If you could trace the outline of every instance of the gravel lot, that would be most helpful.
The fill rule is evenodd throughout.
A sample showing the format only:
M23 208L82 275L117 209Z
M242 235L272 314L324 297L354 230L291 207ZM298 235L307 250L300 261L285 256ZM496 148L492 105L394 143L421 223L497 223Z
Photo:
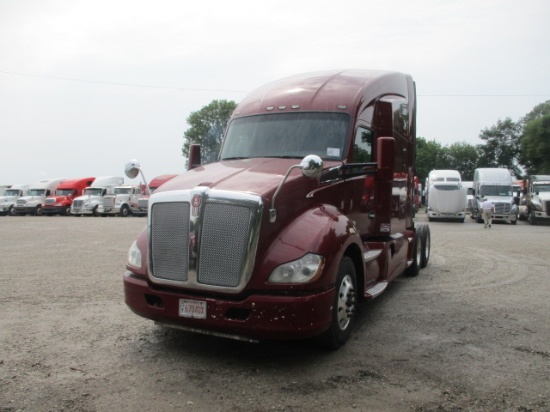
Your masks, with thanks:
M383 295L361 307L357 329L348 344L336 352L326 352L307 342L266 342L252 344L165 329L133 314L123 303L122 277L128 248L147 220L142 218L0 217L0 412L25 411L388 411L550 411L550 226L494 224L489 230L467 218L465 223L431 222L432 252L430 263L417 278L398 278ZM416 220L427 220L421 212Z

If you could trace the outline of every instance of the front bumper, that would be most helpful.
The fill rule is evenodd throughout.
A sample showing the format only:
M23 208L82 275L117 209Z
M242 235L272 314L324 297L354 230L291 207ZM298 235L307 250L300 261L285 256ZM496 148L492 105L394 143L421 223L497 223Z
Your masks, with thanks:
M147 280L127 271L123 278L126 303L134 313L146 318L169 325L178 326L204 333L246 338L254 340L270 339L285 340L309 338L320 334L330 327L332 317L331 312L335 296L334 288L308 295L292 296L253 294L240 300L206 297L151 288ZM206 319L186 318L179 316L179 299L206 301L207 313Z

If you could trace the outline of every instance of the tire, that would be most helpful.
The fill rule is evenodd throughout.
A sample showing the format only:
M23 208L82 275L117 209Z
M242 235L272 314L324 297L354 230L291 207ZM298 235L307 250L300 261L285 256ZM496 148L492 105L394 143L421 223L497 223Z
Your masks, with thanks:
M479 224L479 223L483 223L484 222L482 217L479 212L480 211L478 211L475 217L476 222Z
M321 342L324 347L334 350L345 344L350 337L355 321L354 317L357 305L357 288L355 267L351 258L345 256L340 263L335 286L336 290L334 303L332 309L332 320L330 328L321 337Z
M129 207L127 205L123 205L120 210L119 215L121 217L125 217L129 216L130 212Z
M98 207L99 206L97 206L93 209L92 216L96 217L99 216Z
M63 209L62 210L60 213L60 215L65 216L70 216L71 214L71 209L70 205L68 206L67 206Z
M533 211L529 211L528 218L529 224L532 225L536 225L536 220L535 215Z
M415 236L413 242L413 248L412 255L413 261L411 265L405 270L405 275L410 277L414 277L418 275L420 270L420 266L419 266L421 259L421 243L418 231L416 231Z
M44 214L43 209L41 205L40 205L36 206L36 207L34 211L34 215L37 216L42 216Z
M431 250L431 237L430 230L428 225L420 225L417 231L421 242L420 259L420 268L425 268L428 264L430 256Z
M16 216L17 214L13 206L9 208L8 215L10 216Z

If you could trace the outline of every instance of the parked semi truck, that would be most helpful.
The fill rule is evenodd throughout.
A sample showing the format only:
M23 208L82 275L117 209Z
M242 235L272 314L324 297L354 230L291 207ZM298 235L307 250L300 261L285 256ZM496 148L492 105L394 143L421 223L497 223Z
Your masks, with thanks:
M217 162L200 165L200 147L191 145L187 172L168 181L149 198L148 224L129 250L127 269L123 278L126 304L137 314L165 325L196 332L245 340L318 338L328 347L337 348L346 342L353 328L357 306L363 301L379 296L392 280L403 273L413 276L428 264L430 249L429 226L413 222L416 112L415 84L409 75L392 72L368 71L336 71L295 76L271 83L249 94L236 108L230 119Z
M43 208L43 213L47 215L53 215L57 214L65 216L70 216L71 206L74 199L82 195L84 190L94 182L95 177L84 177L86 178L69 179L62 182L57 188L54 196L46 197Z
M515 204L513 193L511 172L507 169L503 168L479 168L474 170L473 192L474 198L470 210L470 217L478 223L483 223L481 205L485 197L494 204L495 208L493 215L493 221L504 221L516 225L518 218L518 205Z
M131 185L121 185L113 188L113 193L105 195L102 202L98 207L98 213L103 216L114 215L125 217L134 213L139 215L138 199L142 196L143 192L141 186Z
M18 198L24 197L28 195L29 185L16 184L10 186L10 188L5 190L4 195L0 197L0 215L9 215L13 216L17 214L16 213L15 206Z
M120 185L124 184L124 177L106 176L96 177L96 178L92 184L84 190L83 195L74 199L71 208L71 214L76 216L87 215L99 216L99 206L102 202L104 196L112 193L114 187Z
M141 215L146 215L148 207L148 202L150 195L156 191L159 187L171 179L177 176L177 174L166 174L155 177L149 184L149 190L150 194L145 194L141 196L138 200L138 213Z
M467 199L467 190L462 184L460 173L456 170L433 170L429 173L428 182L428 194L427 213L429 221L436 220L451 220L458 221L463 223L466 215L465 211Z
M527 219L532 226L537 223L550 222L550 175L531 175L528 179L527 193L526 198Z
M50 180L44 180L31 185L26 196L18 198L14 207L15 214L22 216L29 214L31 215L40 216L43 214L43 208L46 198L54 193L57 188L65 179L52 179Z

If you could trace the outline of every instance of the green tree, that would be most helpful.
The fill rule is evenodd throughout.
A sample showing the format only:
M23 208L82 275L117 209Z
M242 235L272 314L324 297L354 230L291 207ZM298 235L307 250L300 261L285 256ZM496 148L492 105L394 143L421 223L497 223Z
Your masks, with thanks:
M522 130L522 122L514 122L511 118L507 117L504 121L499 120L494 127L483 129L479 137L486 143L478 146L479 152L478 167L498 167L507 168L513 172L516 176L521 176L521 170L519 166L519 141Z
M428 176L430 171L436 169L445 169L448 162L445 148L439 143L434 140L430 141L426 141L426 139L422 137L417 137L416 142L416 175L419 179L419 181L423 183Z
M474 171L478 164L478 148L475 146L462 141L457 143L454 143L450 146L445 148L447 153L446 157L448 162L447 169L455 170L459 171L463 180L468 181L473 180Z
M524 125L522 134L519 141L520 150L519 161L525 168L527 174L550 174L550 158L548 154L550 151L550 100L538 105L522 119Z
M187 158L191 144L201 144L201 155L203 164L209 163L216 160L220 149L226 127L232 113L236 107L235 101L221 100L214 100L199 110L190 114L186 120L190 127L185 131L184 136L185 141L182 147L182 155Z

